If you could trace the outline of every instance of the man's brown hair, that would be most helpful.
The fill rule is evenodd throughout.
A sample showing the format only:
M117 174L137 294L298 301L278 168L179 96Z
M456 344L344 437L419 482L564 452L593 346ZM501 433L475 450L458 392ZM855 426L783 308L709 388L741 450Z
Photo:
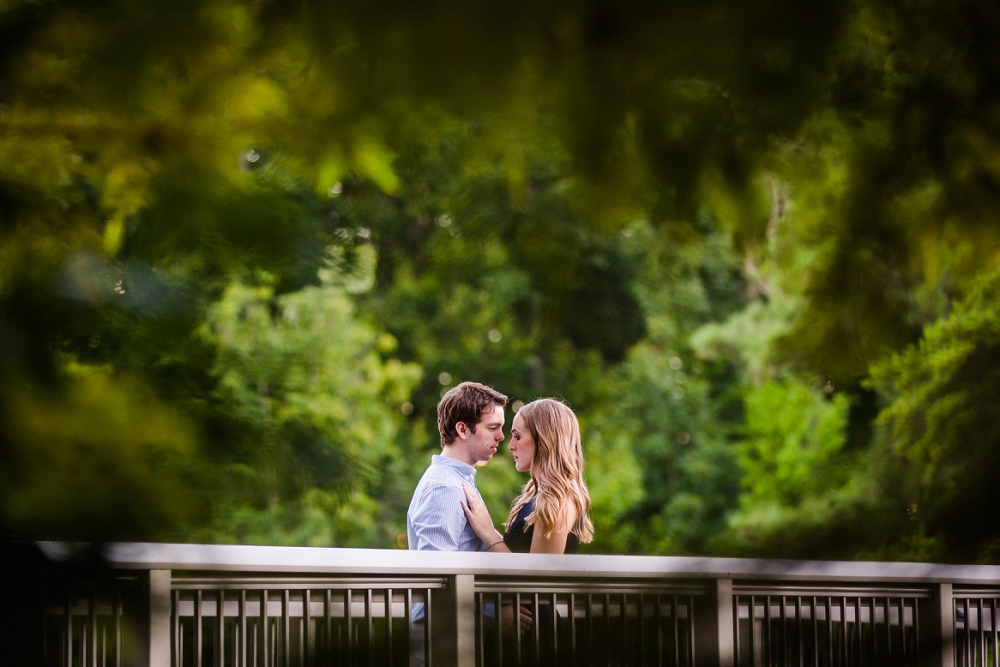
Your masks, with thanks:
M485 385L474 382L463 382L444 394L437 407L438 423L442 447L453 443L458 436L456 425L461 422L474 432L485 411L494 406L507 407L508 397Z

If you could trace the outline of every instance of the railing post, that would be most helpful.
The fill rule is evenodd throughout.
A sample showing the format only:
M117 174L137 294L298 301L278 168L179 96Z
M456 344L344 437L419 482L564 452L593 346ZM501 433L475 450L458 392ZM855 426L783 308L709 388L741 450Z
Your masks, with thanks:
M148 632L147 642L144 648L143 662L149 667L171 667L171 570L150 570L148 578L148 621L146 625Z
M953 592L953 587L951 583L940 583L932 586L932 597L927 606L929 618L925 624L926 630L926 636L919 638L922 665L929 667L956 667L954 642L955 636L955 626Z
M457 575L448 578L446 588L432 590L431 607L433 618L431 642L431 654L433 667L475 667L475 599L473 575Z
M706 596L696 598L696 604L700 603L694 617L695 625L695 664L699 667L734 667L734 620L733 583L732 579L719 579L711 582Z

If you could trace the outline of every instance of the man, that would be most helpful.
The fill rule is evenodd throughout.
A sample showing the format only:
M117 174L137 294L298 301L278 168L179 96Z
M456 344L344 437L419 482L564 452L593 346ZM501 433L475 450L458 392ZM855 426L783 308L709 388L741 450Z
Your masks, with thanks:
M477 464L489 461L504 439L505 408L508 400L506 396L480 383L464 382L445 393L438 405L437 412L442 454L432 456L432 461L415 489L407 514L408 547L412 550L453 551L484 551L491 545L484 545L469 524L462 506L466 498L463 486L467 486L479 496L475 481ZM411 667L424 664L424 611L422 603L414 605L410 663ZM514 632L513 608L504 608L502 622L506 632ZM520 610L521 633L530 627L532 614L525 608ZM484 617L495 619L494 605L488 604L483 608Z
M465 496L463 485L467 485L478 495L475 464L489 462L504 439L503 428L505 420L504 410L508 400L506 396L480 383L463 382L447 392L438 405L438 427L441 439L442 454L433 456L413 495L407 515L407 532L409 549L444 551L485 551L488 545L483 544L469 524L462 507Z

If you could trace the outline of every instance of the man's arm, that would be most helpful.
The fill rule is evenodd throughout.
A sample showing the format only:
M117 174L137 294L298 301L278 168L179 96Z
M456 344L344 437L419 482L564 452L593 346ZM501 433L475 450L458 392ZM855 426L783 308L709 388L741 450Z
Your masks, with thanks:
M410 545L414 550L459 551L468 522L460 503L465 494L461 489L441 484L434 486L426 490L419 507L409 517L410 525L416 539L416 544Z

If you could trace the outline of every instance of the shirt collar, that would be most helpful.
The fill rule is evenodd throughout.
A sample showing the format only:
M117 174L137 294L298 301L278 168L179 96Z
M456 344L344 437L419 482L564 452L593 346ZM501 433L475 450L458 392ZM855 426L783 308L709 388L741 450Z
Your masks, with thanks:
M464 477L474 479L477 471L473 466L461 461L441 455L432 455L432 465L436 464L445 466L455 470Z

